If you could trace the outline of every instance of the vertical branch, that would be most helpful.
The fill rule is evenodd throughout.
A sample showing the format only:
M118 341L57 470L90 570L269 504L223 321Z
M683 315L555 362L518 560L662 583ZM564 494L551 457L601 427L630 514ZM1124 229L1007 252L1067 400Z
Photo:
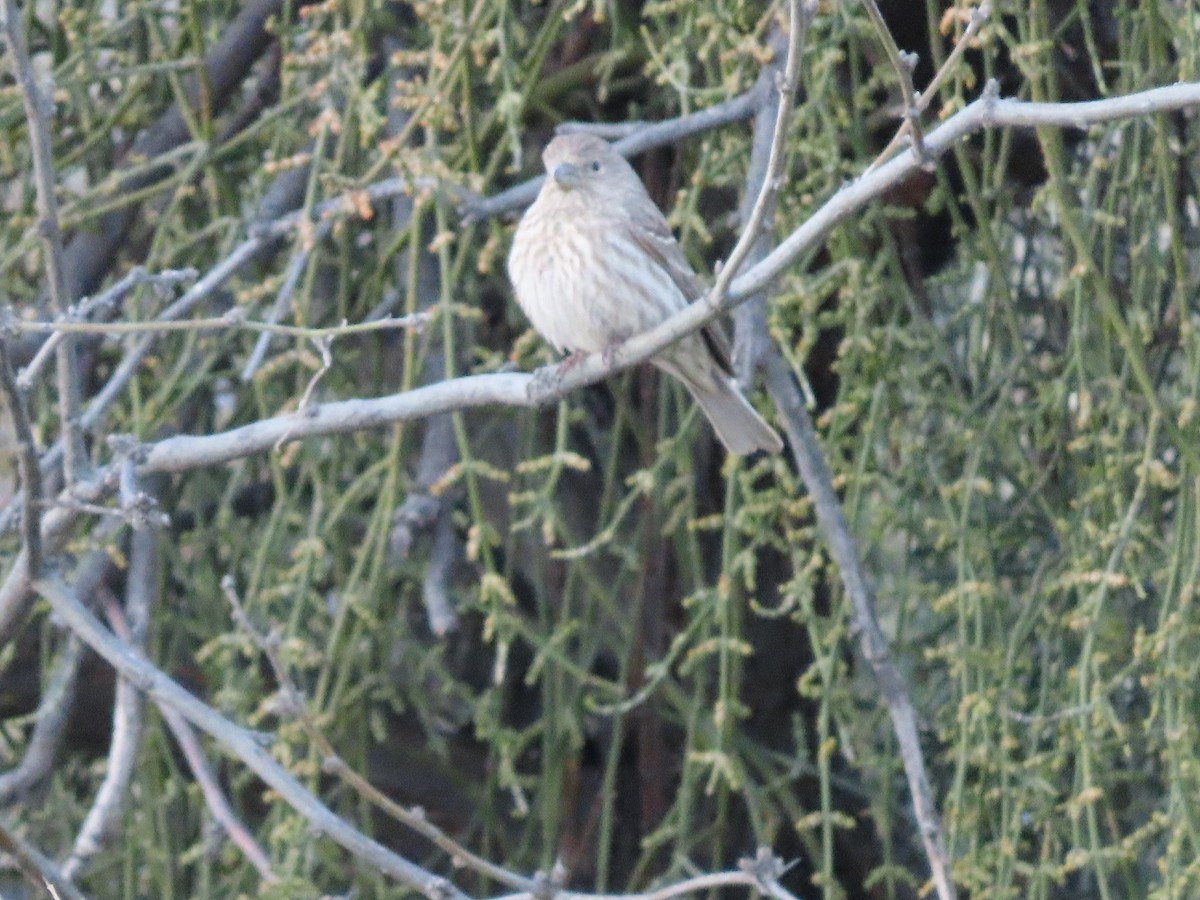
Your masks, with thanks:
M777 194L782 182L783 148L799 82L799 56L803 33L815 12L815 6L808 1L800 9L798 3L791 2L786 54L783 29L777 24L768 40L774 56L762 67L755 90L762 99L754 120L746 187L739 213L743 235L737 246L744 249L739 260L736 248L718 277L727 284L741 264L759 262L770 251L770 222L774 215ZM733 361L739 383L747 391L771 346L766 327L766 292L761 292L734 310L735 335Z
M143 699L138 689L125 678L118 678L113 711L113 725L105 776L77 836L70 855L61 870L67 878L74 879L88 859L102 849L104 838L114 830L120 818L137 754L142 732ZM126 590L126 615L129 625L129 642L138 649L144 649L151 608L157 595L156 535L150 526L144 524L133 530Z
M916 54L902 52L897 45L875 0L863 0L863 5L877 32L884 47L885 53L899 81L904 113L904 121L911 133L914 152L922 159L926 158L923 134L920 124L920 108L911 75L917 60Z
M724 297L733 278L745 260L774 206L779 187L788 127L794 107L794 97L799 76L799 57L806 27L817 9L814 0L789 0L789 30L786 61L783 74L775 80L779 96L766 169L761 186L738 241L718 274L708 302L715 305Z
M61 317L70 305L66 284L63 243L58 219L52 149L48 121L53 111L53 99L39 90L27 48L22 24L15 0L3 0L0 17L14 75L20 90L29 132L38 217L38 230L43 242L49 297L53 312ZM80 393L78 375L74 362L74 339L65 334L56 351L57 382L60 418L64 442L64 474L67 487L73 485L84 464L84 450L79 421Z
M871 668L892 720L910 789L916 819L939 899L949 900L955 896L948 858L942 842L939 812L934 802L917 733L915 712L903 677L891 660L888 645L874 610L874 602L861 569L857 549L850 534L802 396L767 330L765 293L744 305L752 311L738 316L735 350L739 378L750 379L758 366L766 367L768 391L788 434L794 458L814 505L821 532L825 537L851 603L853 629L860 637L860 647ZM770 241L759 240L762 223L773 208L782 139L780 129L786 126L791 95L781 93L772 128L771 103L766 101L756 117L745 197L741 210L743 232L738 247L746 250L737 262L756 264L769 255ZM788 72L799 50L794 42L789 49ZM780 77L767 64L761 77ZM797 40L794 2L792 42ZM794 93L797 81L784 79ZM735 263L737 249L729 261ZM757 196L752 207L748 199Z
M31 581L40 575L42 562L41 515L42 483L37 450L24 393L18 388L13 371L6 337L0 334L0 390L5 395L13 421L17 444L17 459L22 488L26 499L22 509L23 548L25 557L25 578Z

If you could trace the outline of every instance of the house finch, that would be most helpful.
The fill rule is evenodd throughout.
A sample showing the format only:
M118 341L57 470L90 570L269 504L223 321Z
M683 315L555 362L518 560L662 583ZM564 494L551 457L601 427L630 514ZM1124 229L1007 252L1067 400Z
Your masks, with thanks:
M559 350L580 353L602 352L658 324L704 294L704 289L659 211L631 166L605 141L583 133L553 138L542 154L549 177L517 228L507 266L518 302L537 331ZM782 440L751 406L732 377L724 334L711 325L672 344L650 360L654 365L681 381L705 413L720 440L732 454L743 455L761 449L775 454L782 449Z

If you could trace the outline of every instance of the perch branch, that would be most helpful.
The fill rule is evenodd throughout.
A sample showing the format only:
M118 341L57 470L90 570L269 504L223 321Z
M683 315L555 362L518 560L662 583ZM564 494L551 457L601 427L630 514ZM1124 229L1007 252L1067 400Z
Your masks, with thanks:
M371 428L446 411L486 405L538 406L558 400L581 386L594 383L651 356L772 284L782 273L812 251L838 225L919 169L924 161L907 151L843 187L758 263L733 280L726 295L714 303L707 299L692 304L653 328L602 354L588 355L563 375L555 364L531 374L503 372L464 376L379 398L347 400L319 405L303 412L258 421L230 431L206 436L176 436L145 446L142 467L148 471L180 471L217 464L268 450L282 438L292 440ZM979 99L926 135L925 151L937 157L964 137L984 128L1054 126L1079 128L1200 105L1200 83L1182 83L1116 98L1069 104L1040 103L1000 99L992 84Z

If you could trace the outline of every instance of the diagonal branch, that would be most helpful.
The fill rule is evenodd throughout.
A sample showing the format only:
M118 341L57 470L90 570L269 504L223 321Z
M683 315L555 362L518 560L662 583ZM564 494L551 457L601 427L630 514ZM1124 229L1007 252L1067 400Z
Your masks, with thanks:
M875 0L861 0L884 47L885 54L896 75L901 90L904 123L911 135L914 152L920 157L925 157L923 132L920 122L920 114L923 108L918 105L918 97L912 81L912 73L917 61L916 55L903 52L898 47Z
M33 433L24 392L17 386L10 359L8 339L0 334L0 389L12 417L17 444L17 460L23 494L33 500L22 507L23 546L25 574L30 579L39 575L42 563L41 512L42 479L35 438Z
M859 559L858 551L845 519L811 419L805 407L803 397L778 351L773 350L766 362L768 391L784 424L791 450L816 512L817 519L851 603L853 632L858 635L862 654L868 662L890 716L909 785L915 817L939 900L951 900L956 896L942 835L938 809L931 789L917 731L916 716L903 675L892 661L888 644L875 613L875 604Z
M286 802L309 821L314 829L328 836L365 863L434 900L466 900L466 895L442 878L396 854L356 829L319 801L295 777L276 761L252 733L236 725L194 696L105 628L82 603L67 584L56 576L37 580L33 585L73 633L105 659L119 674L157 702L171 706L197 727L213 736L228 751L254 772Z

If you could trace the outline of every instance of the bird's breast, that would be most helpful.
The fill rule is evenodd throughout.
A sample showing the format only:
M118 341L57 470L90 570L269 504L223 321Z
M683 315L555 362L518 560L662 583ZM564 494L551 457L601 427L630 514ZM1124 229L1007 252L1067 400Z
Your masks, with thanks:
M509 259L509 270L519 304L538 332L561 351L598 352L656 325L687 302L669 274L637 245L632 224L583 208L566 213L546 210L535 202L520 223Z

